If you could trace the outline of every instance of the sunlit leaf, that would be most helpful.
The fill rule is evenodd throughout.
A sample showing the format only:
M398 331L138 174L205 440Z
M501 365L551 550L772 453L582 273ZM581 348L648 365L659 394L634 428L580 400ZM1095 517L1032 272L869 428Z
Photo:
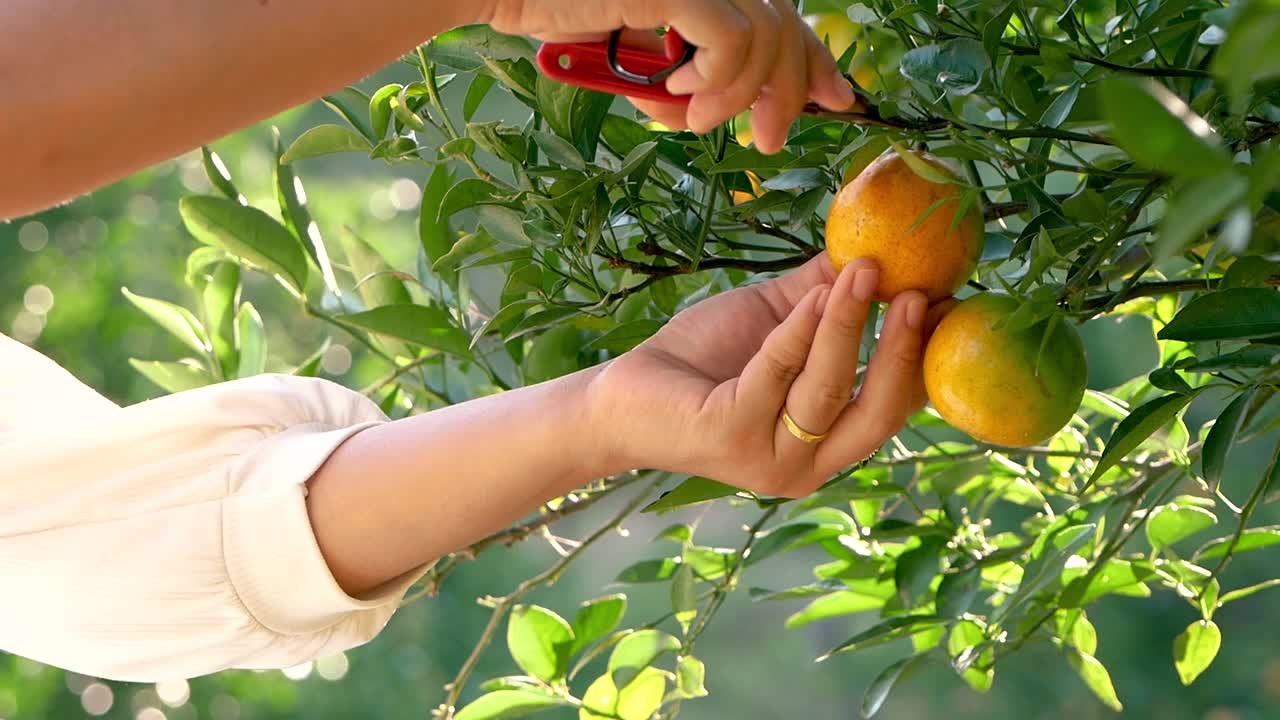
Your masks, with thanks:
M137 295L126 288L122 288L123 295L161 327L189 348L202 355L211 351L212 346L204 326L189 310L176 304L161 300Z
M455 720L513 720L556 707L568 705L568 701L541 688L531 687L527 688L498 690L481 696L455 714Z
M926 656L916 655L891 664L873 679L864 695L861 706L861 717L866 718L872 718L880 711L896 683L913 669L921 664L926 660Z
M180 213L187 228L197 240L223 249L263 269L278 275L300 293L305 288L308 273L306 256L299 241L287 229L264 212L255 208L242 206L229 199L205 196L189 196L182 199L179 204Z
M1103 81L1100 90L1102 104L1116 140L1143 165L1170 174L1189 177L1211 175L1229 168L1230 158L1214 130L1205 120L1190 109L1182 99L1155 81L1117 74Z
M623 593L605 596L583 603L575 616L572 624L574 639L569 655L574 656L588 645L603 637L615 629L625 613L627 605L627 597Z
M566 673L574 638L573 629L563 618L551 611L538 606L517 605L511 612L508 621L507 644L512 657L525 672L547 683L562 678Z
M1214 622L1207 620L1200 620L1188 626L1186 630L1174 640L1174 661L1180 679L1183 685L1189 685L1213 663L1221 645L1221 632Z
M373 146L365 137L352 129L336 125L320 125L309 129L293 142L280 158L280 162L287 165L300 160L326 155L347 152L370 152Z
M1196 393L1167 395L1148 402L1136 408L1122 421L1114 429L1103 453L1087 482L1091 485L1108 470L1119 462L1157 431L1172 421L1197 395Z
M1071 647L1068 651L1068 660L1086 685L1100 701L1116 712L1121 712L1123 707L1117 695L1108 672L1101 662L1091 655L1083 653Z

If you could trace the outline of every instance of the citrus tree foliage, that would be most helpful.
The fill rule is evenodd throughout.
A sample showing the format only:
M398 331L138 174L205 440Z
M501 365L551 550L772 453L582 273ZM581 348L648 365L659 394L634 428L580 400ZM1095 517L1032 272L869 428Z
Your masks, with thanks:
M440 561L417 595L436 594L453 569L486 549L518 542L612 495L612 517L506 596L483 599L493 616L436 714L461 720L521 717L554 708L576 708L581 719L673 717L715 681L696 653L696 643L729 593L795 605L789 627L862 612L866 629L829 649L828 656L897 641L902 658L868 682L862 714L875 715L898 682L923 663L946 663L979 693L990 689L1002 663L1030 641L1050 642L1105 706L1121 709L1087 612L1110 597L1170 593L1186 602L1196 618L1161 653L1188 684L1212 663L1222 641L1214 611L1280 580L1240 588L1227 570L1233 556L1280 544L1280 528L1251 525L1256 509L1280 495L1280 460L1244 484L1222 485L1234 447L1280 429L1280 291L1280 4L1168 0L859 3L807 1L803 10L849 31L839 62L859 84L867 111L808 115L797 124L784 151L767 157L749 146L744 118L701 137L653 126L615 98L549 81L535 72L532 43L475 26L451 30L402 59L422 77L366 95L352 88L327 98L336 119L279 144L275 207L249 208L215 154L204 155L216 195L183 199L181 215L197 246L187 276L202 301L193 310L128 293L129 300L188 345L194 356L179 362L136 361L137 370L171 391L264 371L264 320L240 291L246 273L271 274L297 297L297 311L322 319L385 362L386 377L364 389L395 417L562 375L628 351L686 306L766 274L795 267L822 250L824 209L833 192L880 154L922 147L962 168L961 212L979 202L987 218L985 250L971 287L1006 292L1022 300L1011 324L1080 323L1106 314L1134 317L1160 362L1114 387L1090 390L1074 420L1045 446L1013 450L968 441L926 409L882 452L799 501L753 496L714 481L641 472L601 480L542 509L534 518ZM395 271L358 236L311 222L302 188L309 157L364 152L371 161L429 167L418 225L420 252L416 272ZM675 523L617 567L619 583L669 586L672 609L663 617L629 617L625 592L554 610L522 602L634 512L661 513L700 503L757 507L757 518L734 547L707 546L693 525ZM824 555L809 584L777 589L757 567L802 549ZM471 676L478 660L504 642L521 675L480 680ZM499 122L473 122L477 110L503 93L525 109ZM1188 428L1182 413L1197 400L1219 410L1215 422ZM446 109L439 92L450 83L466 87L461 111ZM324 347L295 371L315 375Z

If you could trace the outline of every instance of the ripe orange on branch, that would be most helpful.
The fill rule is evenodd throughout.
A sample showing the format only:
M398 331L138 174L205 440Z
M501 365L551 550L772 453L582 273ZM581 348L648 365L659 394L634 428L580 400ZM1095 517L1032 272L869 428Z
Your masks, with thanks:
M956 175L939 160L922 152L913 156L932 170L928 179L916 171L894 150L873 161L834 197L826 222L826 247L837 271L856 258L870 258L878 263L882 275L876 298L886 302L905 290L922 290L932 303L950 296L963 286L973 271L981 252L984 222L980 206L975 200L959 217L963 188L955 182L938 182Z
M1006 322L1020 304L1010 296L982 293L963 300L943 318L931 337L924 357L924 381L929 400L948 423L982 442L1013 447L1024 447L1043 443L1066 425L1079 407L1086 387L1087 369L1082 340L1070 324L1045 320L1023 329L1010 329Z

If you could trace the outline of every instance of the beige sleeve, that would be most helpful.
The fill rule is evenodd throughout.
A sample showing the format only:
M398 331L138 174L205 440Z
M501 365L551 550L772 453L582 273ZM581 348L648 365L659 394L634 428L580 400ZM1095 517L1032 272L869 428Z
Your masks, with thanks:
M379 633L395 611L402 595L425 569L410 573L361 598L348 597L333 579L314 539L305 504L305 482L345 438L387 419L367 398L328 381L266 374L182 393L124 408L78 414L75 407L63 407L58 420L27 421L0 433L0 649L91 676L134 682L186 678L230 668L284 668L364 643Z

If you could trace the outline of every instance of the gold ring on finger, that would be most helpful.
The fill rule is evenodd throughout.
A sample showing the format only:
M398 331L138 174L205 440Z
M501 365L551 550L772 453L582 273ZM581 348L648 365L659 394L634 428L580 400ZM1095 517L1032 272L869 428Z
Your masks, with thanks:
M784 406L781 413L781 418L784 425L792 435L803 442L813 444L818 443L825 439L829 433L817 434L806 431L797 424Z

